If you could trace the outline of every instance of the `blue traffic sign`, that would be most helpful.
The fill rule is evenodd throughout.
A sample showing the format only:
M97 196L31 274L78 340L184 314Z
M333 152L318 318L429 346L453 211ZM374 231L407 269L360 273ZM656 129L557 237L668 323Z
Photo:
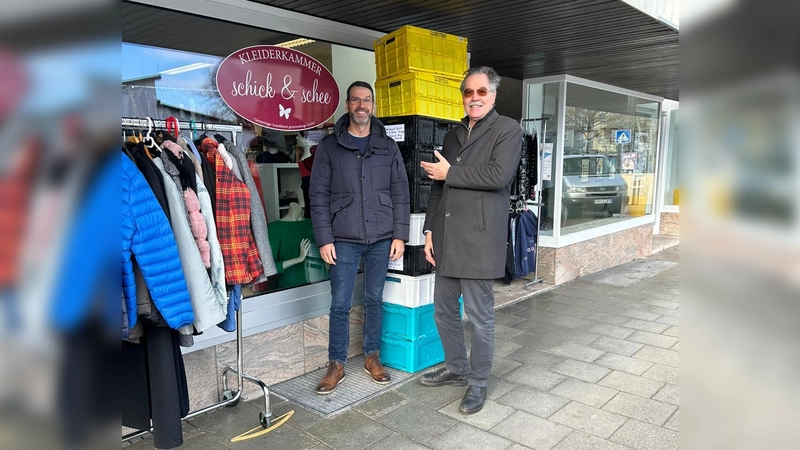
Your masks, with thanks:
M615 143L620 144L627 144L631 142L631 132L628 128L627 130L615 130Z

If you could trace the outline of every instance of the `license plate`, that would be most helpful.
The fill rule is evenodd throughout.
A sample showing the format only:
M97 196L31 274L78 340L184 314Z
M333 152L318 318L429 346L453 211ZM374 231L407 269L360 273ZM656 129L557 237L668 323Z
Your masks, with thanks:
M610 204L612 203L612 199L595 199L594 202L594 204Z

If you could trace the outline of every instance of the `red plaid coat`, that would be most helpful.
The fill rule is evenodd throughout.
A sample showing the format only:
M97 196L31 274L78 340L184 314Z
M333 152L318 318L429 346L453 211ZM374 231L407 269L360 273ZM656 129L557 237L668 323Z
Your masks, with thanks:
M226 284L247 284L263 275L264 271L260 261L260 256L250 229L250 193L244 182L240 181L217 154L217 150L210 145L206 146L205 140L203 144L207 149L206 157L215 165L216 173L216 221L218 238L224 259Z

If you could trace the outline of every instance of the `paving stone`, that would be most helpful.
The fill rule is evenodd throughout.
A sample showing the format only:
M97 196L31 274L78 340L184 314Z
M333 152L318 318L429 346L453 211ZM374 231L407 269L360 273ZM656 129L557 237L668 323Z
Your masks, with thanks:
M559 294L552 297L551 302L574 306L583 307L592 304L593 300L582 298L575 297L564 295Z
M566 360L558 364L551 369L553 371L559 373L591 383L595 383L607 375L611 372L609 369L584 362L571 359L566 359Z
M673 415L664 425L664 427L674 431L679 431L679 416L680 410L677 410Z
M359 449L364 448L388 436L392 431L386 427L356 411L350 410L334 416L309 428L305 432L329 446L338 449ZM263 448L264 441L253 440L260 445L252 448ZM276 448L284 448L276 443Z
M490 375L488 383L488 387L487 398L494 400L504 395L508 392L520 386L519 385L500 377L495 377Z
M652 397L652 399L675 405L679 405L679 390L678 386L667 384Z
M374 444L366 448L365 450L385 450L389 449L396 450L424 450L429 448L405 437L400 434L393 432L393 433Z
M509 440L537 450L549 450L566 437L572 430L569 428L548 421L522 411L518 411L490 430L490 431Z
M590 346L595 348L625 356L631 356L643 348L644 345L614 338L605 336L604 336L593 342Z
M526 320L526 319L510 314L503 313L499 311L495 311L495 325L501 325L511 327L518 323Z
M514 341L495 341L495 356L506 357L511 353L515 351L524 347L524 346Z
M491 371L490 374L499 377L512 370L520 366L522 363L519 362L512 359L509 359L495 356L493 360Z
M599 385L640 396L646 398L650 398L664 386L664 383L618 371L614 371L598 383Z
M519 335L524 333L524 330L517 329L510 326L506 326L497 324L495 327L495 341L507 341Z
M674 309L658 307L653 307L651 311L651 312L662 315L663 316L667 316L671 317L678 318L680 317L680 313L678 309Z
M508 440L477 428L463 423L459 423L425 444L432 449L451 450L473 450L477 448L490 449L502 449L509 446L513 443ZM483 415L482 411L474 416Z
M610 304L602 303L604 304L594 304L586 305L585 308L590 309L597 312L583 318L590 319L590 316L597 314L605 314L613 316L627 309L626 307L616 305L612 303ZM619 323L611 322L610 323L618 324L628 320L619 321Z
M680 350L680 342L677 342L671 349L671 350L678 351Z
M634 358L641 359L673 367L679 367L679 355L676 351L659 348L645 345L644 347L633 355Z
M667 429L655 426L635 420L628 420L623 426L612 435L611 441L626 445L638 450L667 450L679 448L679 442L678 433Z
M510 341L523 346L543 350L547 350L567 342L567 338L559 336L532 334L527 332L518 336Z
M463 397L465 387L449 385L437 387L431 387L420 385L416 379L417 376L402 384L395 389L396 392L424 404L432 409L438 409L448 404L456 398ZM429 369L431 371L436 370L442 366L435 366ZM422 373L427 373L427 370Z
M646 331L654 333L661 333L670 327L669 325L647 321L639 319L632 319L622 324L622 326L639 330Z
M623 392L621 392L603 406L603 410L616 413L648 423L658 426L662 426L677 409L676 406L641 397Z
M671 309L678 309L679 303L674 301L655 298L649 298L641 302L655 306Z
M394 391L387 391L374 398L354 407L354 409L362 413L368 417L374 418L382 415L412 400Z
M614 353L608 352L593 362L595 364L611 369L629 373L635 375L641 375L654 364L654 363L624 356Z
M663 316L658 319L655 320L655 322L674 326L678 326L680 324L680 320L678 317L664 316Z
M433 410L418 402L409 402L390 412L376 419L377 421L394 430L420 443L424 443L437 436L447 429L456 424L457 421L437 411ZM432 388L437 390L442 388Z
M680 330L679 326L673 326L663 332L663 334L670 336L671 336L678 338L680 334Z
M629 450L629 448L588 434L584 432L575 430L557 445L553 450Z
M509 392L503 396L497 399L497 402L542 418L548 418L570 402L569 400L559 396L547 393L525 386L521 386Z
M605 323L599 323L589 328L587 331L591 333L597 333L603 335L608 336L619 339L625 339L636 331L631 329Z
M658 364L654 364L653 366L642 374L643 377L676 385L679 384L679 369Z
M602 323L606 323L614 325L621 325L629 321L629 318L615 315L615 313L601 312L596 312L591 314L584 317L583 319Z
M586 346L569 342L567 342L556 347L549 349L548 352L554 354L575 359L586 362L591 362L597 359L605 353L604 351Z
M563 338L566 342L570 342L587 346L602 336L600 334L560 327L562 329L551 332L548 336Z
M630 341L654 346L664 348L669 348L679 341L677 338L660 334L651 333L643 331L636 331L633 335L629 336L626 340Z
M552 306L546 309L549 311L570 316L579 318L587 315L592 313L593 311L588 309L576 306L560 304L557 303Z
M538 321L531 319L527 319L522 322L517 323L513 327L530 333L535 334L543 335L552 333L558 331L563 330L566 328L550 323Z
M526 365L522 365L506 374L504 378L510 381L532 387L544 391L548 391L566 379L565 377L540 368Z
M602 438L608 438L627 420L625 417L595 408L576 402L572 402L566 406L549 418L549 420L593 435Z
M557 364L565 359L563 356L556 355L529 347L523 347L507 355L507 358L532 366L547 369Z
M572 378L570 378L565 381L554 388L550 392L559 396L583 403L595 407L600 408L618 393L618 391Z
M619 313L619 315L647 321L653 321L661 316L661 315L636 309L629 309Z
M438 410L439 412L459 421L482 430L487 430L493 427L512 414L516 411L514 408L499 403L493 400L487 399L482 410L477 414L466 415L460 412L459 409L462 399L460 398Z
M561 314L556 314L557 317L552 317L546 321L560 326L578 330L584 330L588 328L594 324L593 322L579 318L565 315Z

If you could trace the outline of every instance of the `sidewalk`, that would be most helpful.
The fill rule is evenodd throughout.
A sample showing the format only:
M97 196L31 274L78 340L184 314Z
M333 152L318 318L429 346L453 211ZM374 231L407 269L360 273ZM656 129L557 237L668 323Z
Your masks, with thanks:
M679 411L678 379L679 357L679 247L670 247L654 255L587 276L540 293L524 290L524 281L517 283L520 301L511 302L497 309L495 356L487 403L482 411L468 417L457 412L465 388L449 386L436 388L419 386L415 376L367 402L327 419L274 395L270 400L274 417L295 410L288 422L266 434L249 440L231 443L230 439L258 426L257 418L264 401L241 402L237 407L221 409L183 423L185 450L213 450L278 448L288 450L317 449L531 449L678 449ZM148 436L127 446L129 450L152 449L152 438ZM345 383L369 382L366 373L349 373ZM464 325L469 336L470 323Z

